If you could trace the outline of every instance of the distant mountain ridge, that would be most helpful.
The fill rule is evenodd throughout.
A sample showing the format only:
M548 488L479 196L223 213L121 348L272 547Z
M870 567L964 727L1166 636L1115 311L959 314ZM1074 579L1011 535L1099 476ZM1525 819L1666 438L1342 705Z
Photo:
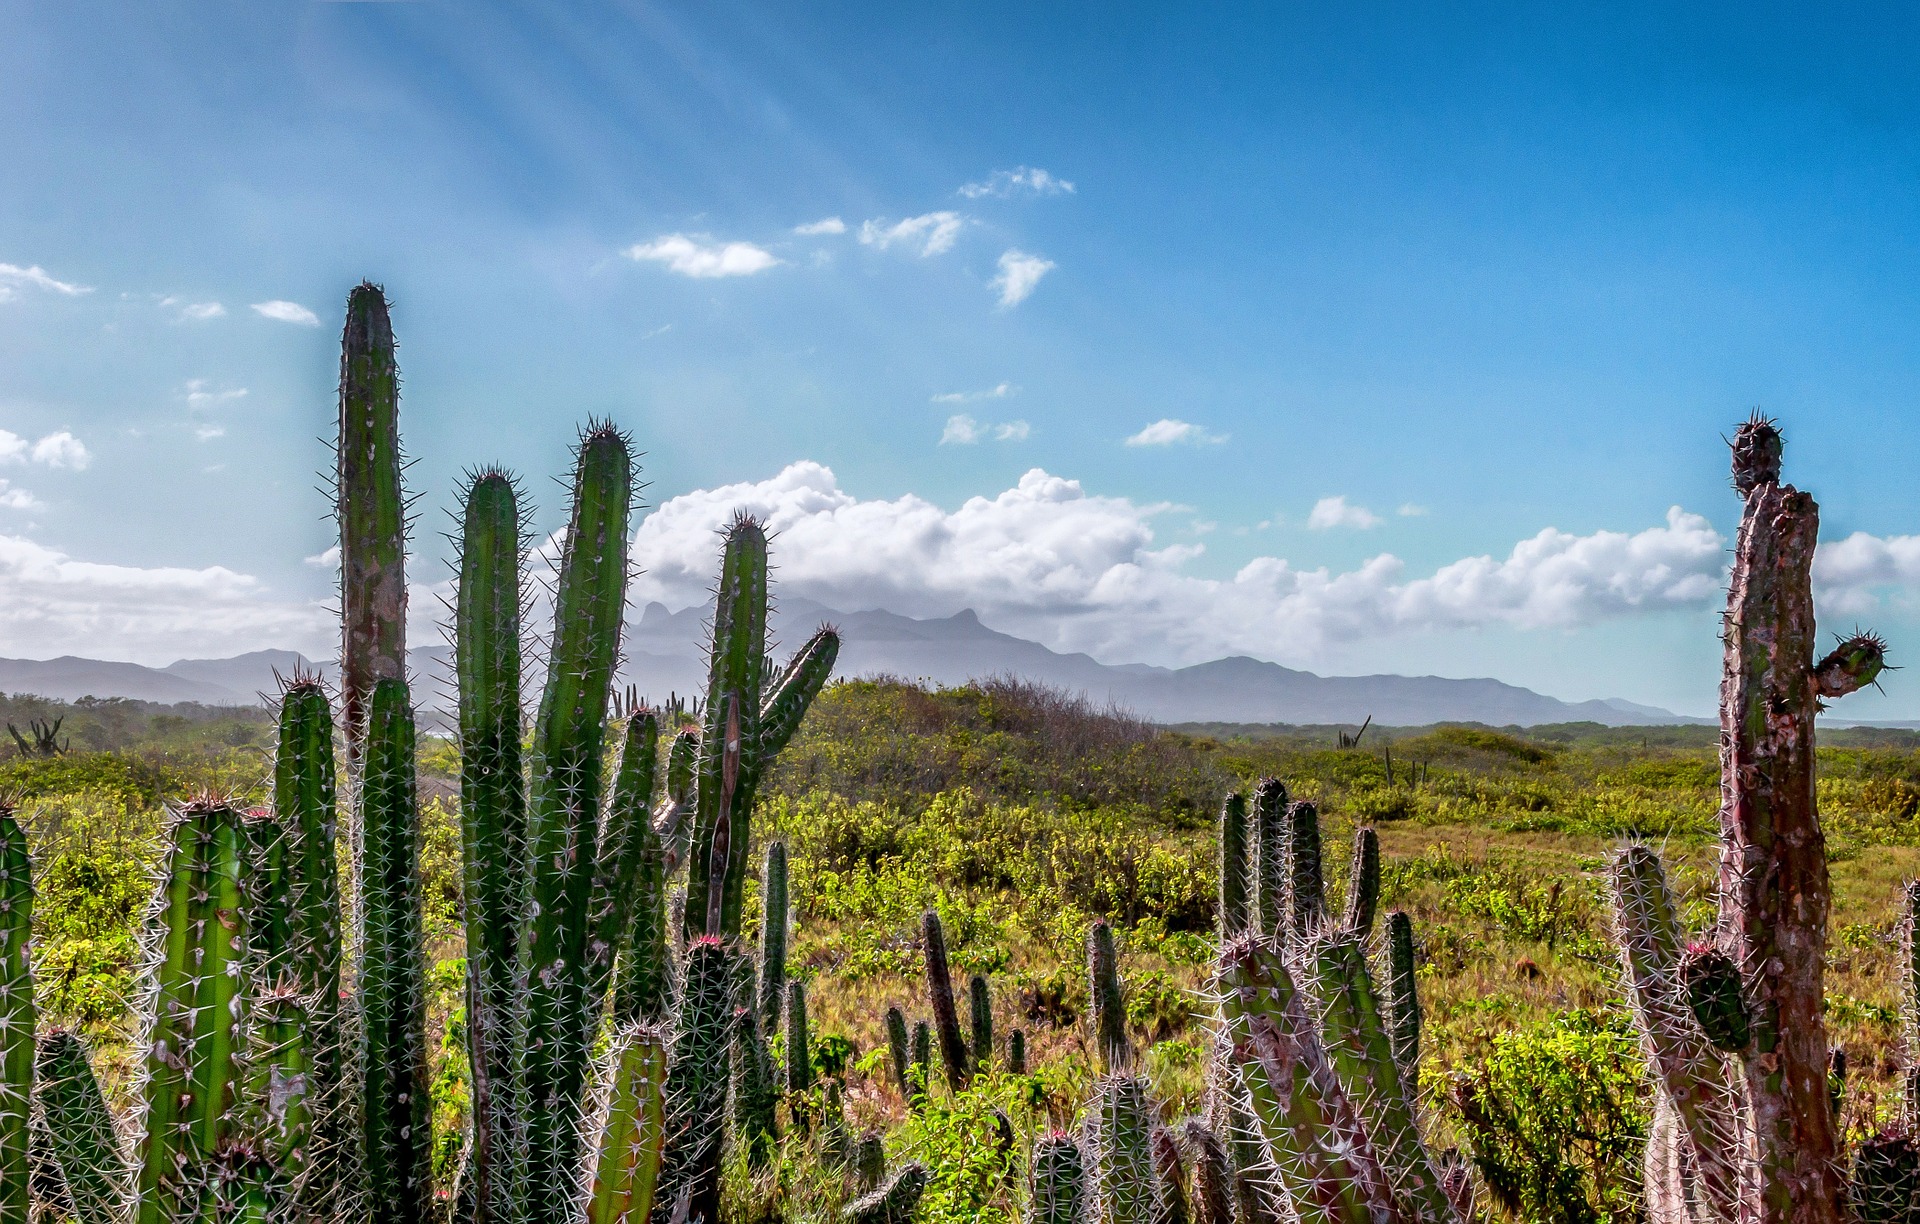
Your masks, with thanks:
M802 599L787 599L775 610L770 633L791 648L824 622L836 624L844 639L837 674L843 677L887 675L951 686L994 675L1013 675L1082 693L1097 703L1113 703L1155 722L1332 724L1361 722L1405 726L1451 721L1515 725L1587 721L1611 725L1659 725L1703 721L1619 699L1567 702L1497 680L1388 675L1324 676L1238 655L1183 668L1103 664L1083 653L1064 653L985 626L971 609L943 618L916 619L880 609L845 613ZM253 704L279 687L275 678L303 670L333 678L332 664L317 664L292 651L264 650L225 659L184 659L161 669L68 656L46 661L0 659L0 691L34 693L66 701L88 696L210 704ZM674 612L655 602L628 624L621 680L652 700L700 693L704 687L707 610L701 606ZM429 710L449 705L453 691L450 647L438 644L409 651L418 701Z

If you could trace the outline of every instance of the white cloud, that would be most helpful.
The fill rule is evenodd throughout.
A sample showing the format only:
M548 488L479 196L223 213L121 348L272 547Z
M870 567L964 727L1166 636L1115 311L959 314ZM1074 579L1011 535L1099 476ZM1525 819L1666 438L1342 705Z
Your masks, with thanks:
M983 400L1008 398L1018 394L1019 388L1007 382L1003 382L990 389L979 391L942 393L933 395L930 402L957 404L975 402Z
M1843 540L1821 544L1816 553L1813 575L1821 612L1858 615L1868 613L1887 603L1911 604L1920 592L1920 535L1878 537L1857 531Z
M1196 445L1225 443L1228 435L1211 433L1200 425L1171 418L1164 418L1149 425L1124 440L1124 444L1131 447L1166 446L1181 444Z
M1044 169L1021 166L1013 170L996 170L986 180L963 185L957 193L971 200L987 196L1005 197L1023 191L1044 196L1074 193L1075 183L1054 176Z
M195 429L195 435L197 439L203 442L219 438L225 435L226 431L223 426L209 424L200 426Z
M998 261L999 274L988 284L1000 293L999 305L1003 308L1010 308L1025 300L1033 291L1044 276L1056 266L1054 262L1010 248L1001 255Z
M61 430L43 437L33 444L30 458L35 462L51 468L60 469L83 470L91 464L92 456L82 442L69 431Z
M1383 520L1365 507L1350 503L1344 495L1319 498L1309 516L1307 526L1313 530L1325 530L1335 528L1347 528L1366 529L1377 526Z
M862 224L858 240L863 244L885 249L897 243L920 247L921 256L932 256L944 253L954 246L966 219L954 211L937 211L890 224L880 220L869 220Z
M999 424L994 427L994 437L996 441L1013 441L1024 440L1030 436L1031 430L1029 423L1023 420L1017 420Z
M1430 512L1428 507L1409 502L1401 505L1396 512L1400 517L1419 517L1428 515Z
M941 445L967 445L977 443L984 435L985 429L973 416L964 413L950 416L947 421L940 441Z
M227 312L224 306L218 301L198 303L186 303L176 296L168 296L158 299L158 305L163 308L178 307L177 318L181 321L205 321L225 316Z
M319 554L308 556L303 559L306 565L318 568L329 569L337 566L341 555L339 545L335 544Z
M30 510L43 508L44 504L29 491L11 487L11 481L0 478L0 507L18 510Z
M9 300L18 288L30 287L67 296L79 296L93 292L92 288L74 283L61 281L54 278L38 265L23 267L7 263L0 263L0 301Z
M784 590L842 608L883 606L911 615L944 615L972 606L997 627L1067 650L1085 650L1108 661L1193 661L1241 652L1309 666L1336 646L1386 635L1494 627L1560 630L1663 609L1709 607L1724 583L1726 540L1703 518L1673 507L1660 527L1577 536L1549 528L1515 545L1506 557L1469 556L1422 576L1408 576L1403 561L1384 553L1347 572L1296 568L1282 558L1259 556L1229 578L1206 578L1184 572L1203 544L1159 545L1154 520L1178 507L1087 494L1079 483L1035 469L995 497L974 497L952 512L910 494L893 500L862 500L841 489L829 468L800 461L768 480L698 491L670 499L642 522L635 539L636 599L686 606L705 600L715 559L715 533L737 509L763 516L772 532Z
M676 274L697 279L708 279L753 275L779 265L782 261L766 250L751 243L740 241L720 243L705 235L687 235L677 233L629 248L625 253L631 260L659 262Z
M244 387L214 391L209 380L201 378L187 380L184 385L185 397L190 407L196 410L204 410L214 406L243 398L249 394L248 389Z
M839 216L832 216L817 221L796 226L793 231L797 235L808 236L845 234L847 227Z
M309 309L295 302L277 299L251 304L251 309L262 317L276 321L308 326L318 326L320 321L317 315Z

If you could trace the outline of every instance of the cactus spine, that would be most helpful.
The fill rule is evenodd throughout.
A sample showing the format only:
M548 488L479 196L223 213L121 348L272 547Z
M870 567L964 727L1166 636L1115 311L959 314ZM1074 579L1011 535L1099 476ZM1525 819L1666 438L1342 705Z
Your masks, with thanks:
M666 1134L665 1091L667 1060L666 1047L655 1031L642 1025L622 1029L609 1052L610 1080L605 1107L598 1111L598 1138L594 1145L596 1157L586 1210L587 1224L646 1224L655 1202Z
M964 1090L971 1081L971 1068L965 1039L960 1026L949 966L943 926L936 911L927 909L922 916L922 933L930 1003L933 1013L941 1055L949 1085L956 1092Z
M1069 1136L1053 1133L1035 1144L1032 1159L1032 1175L1027 1224L1082 1224L1084 1210L1083 1203L1085 1176L1082 1154L1078 1144Z
M29 1214L29 1130L34 1076L36 1016L30 950L32 929L33 889L25 836L9 806L0 803L0 1224L26 1224Z
M1107 1224L1151 1224L1157 1205L1150 1147L1150 1117L1145 1089L1139 1080L1125 1074L1110 1074L1096 1084L1089 1112L1087 1142L1092 1159L1094 1202L1098 1217Z
M1008 1040L1007 1069L1011 1075L1027 1075L1027 1062L1026 1035L1024 1029L1016 1028L1010 1031Z
M364 281L349 294L342 340L336 480L336 513L340 529L343 712L351 754L356 760L372 689L378 679L404 679L407 594L405 580L406 502L402 487L403 460L398 435L399 381L388 305L382 288Z
M90 1063L87 1047L81 1037L68 1030L56 1030L42 1039L36 1061L36 1101L47 1122L45 1134L77 1224L117 1224L124 1203L123 1160L112 1117Z
M359 792L359 894L363 916L361 982L362 1157L373 1224L418 1224L432 1213L431 1146L426 1033L425 955L419 872L419 825L416 787L414 718L407 685L399 679L380 679L370 695Z

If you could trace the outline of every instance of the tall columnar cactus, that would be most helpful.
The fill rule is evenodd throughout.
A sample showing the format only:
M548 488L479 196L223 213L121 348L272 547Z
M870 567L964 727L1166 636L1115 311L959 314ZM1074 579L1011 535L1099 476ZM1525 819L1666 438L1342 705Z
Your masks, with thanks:
M425 952L419 868L419 816L416 787L414 718L407 685L399 679L380 679L370 695L358 797L358 891L363 919L360 965L362 1157L370 1215L375 1224L422 1224L432 1212L430 1104L426 1032Z
M300 1186L308 1173L314 1130L312 1063L309 1050L306 1002L290 984L283 982L261 994L256 1003L248 1070L246 1129L258 1152L274 1170L276 1181L289 1188Z
M666 1136L665 1089L667 1065L666 1047L656 1031L644 1026L629 1026L617 1033L609 1049L605 1102L595 1112L598 1134L593 1146L595 1157L587 1201L586 1224L646 1224L655 1202Z
M1034 1145L1027 1224L1083 1224L1086 1174L1081 1150L1075 1140L1064 1134L1052 1134L1041 1139Z
M1098 1218L1106 1224L1152 1224L1157 1206L1150 1140L1152 1121L1145 1087L1138 1079L1126 1074L1109 1074L1096 1084L1089 1107L1086 1142L1091 1159L1093 1199Z
M658 953L653 932L644 929L656 915L664 915L662 850L650 818L658 763L658 719L652 711L638 709L626 721L625 734L595 856L595 868L590 889L586 965L587 983L582 1007L588 1017L597 1017L605 1004L622 949L626 949L629 972L658 972L657 963L635 967L632 938L639 935L643 958Z
M703 936L689 944L684 974L684 986L669 1060L666 1087L667 1144L662 1185L687 1198L689 1209L684 1218L718 1221L725 1106L727 1101L734 973L727 950L718 938Z
M148 924L148 997L139 1047L142 1062L141 1141L136 1159L134 1224L166 1224L195 1201L201 1167L237 1135L239 1121L239 1062L245 1039L246 938L243 881L247 849L238 811L224 801L199 798L173 815L163 882Z
M1089 929L1087 952L1090 984L1090 1007L1096 1043L1103 1065L1112 1072L1129 1066L1132 1060L1132 1046L1127 1034L1124 996L1119 978L1117 953L1112 927L1104 920L1096 920Z
M1191 1216L1186 1189L1187 1177L1178 1141L1172 1131L1163 1126L1155 1126L1150 1137L1150 1144L1157 1194L1154 1224L1190 1224Z
M1344 930L1364 941L1371 936L1377 907L1380 885L1380 852L1377 832L1371 826L1363 826L1355 830L1349 869L1348 884L1341 924Z
M1012 1075L1026 1075L1028 1070L1026 1034L1024 1030L1016 1027L1010 1031L1008 1039L1007 1070Z
M33 890L25 835L9 806L0 803L0 1224L26 1224L29 1213L29 1126L34 1076L36 1016L30 950L32 928Z
M789 983L786 1010L786 1086L796 1124L804 1134L810 1119L811 1107L807 1097L814 1084L811 1056L811 1037L805 983L797 980Z
M761 887L762 905L757 991L763 1031L771 1032L779 1024L786 987L788 935L790 921L787 856L784 842L774 841L767 846Z
M1195 1224L1234 1224L1233 1178L1227 1150L1215 1132L1198 1119L1190 1119L1181 1126L1178 1137L1192 1169L1192 1218Z
M983 975L976 974L969 979L971 1053L976 1068L986 1069L991 1063L994 1046L994 1033L991 988L988 979Z
M1317 806L1310 802L1301 801L1290 804L1287 816L1288 871L1287 876L1288 918L1291 937L1296 941L1308 939L1317 933L1326 921L1322 851Z
M898 1006L890 1006L885 1013L884 1022L889 1047L890 1063L896 1085L903 1095L909 1092L909 1074L912 1058L909 1036L904 1014Z
M1393 1054L1403 1076L1412 1080L1420 1060L1421 1007L1417 990L1415 942L1410 918L1404 911L1394 910L1389 913L1386 946L1386 1006Z
M35 1098L47 1124L46 1135L77 1224L118 1224L125 1201L124 1164L113 1119L93 1070L85 1042L71 1030L58 1029L42 1037L35 1069Z
M1811 573L1819 510L1810 496L1780 482L1782 442L1775 424L1757 414L1738 429L1732 444L1734 485L1744 501L1724 622L1721 704L1720 912L1706 947L1687 951L1657 855L1633 846L1617 858L1613 873L1616 919L1628 987L1664 1107L1673 1115L1683 1158L1647 1170L1648 1178L1697 1178L1699 1192L1650 1185L1650 1197L1671 1202L1705 1200L1716 1215L1760 1223L1831 1224L1842 1217L1840 1141L1828 1089L1828 1040L1823 1020L1826 928L1831 899L1824 838L1815 803L1815 714L1822 704L1873 682L1885 665L1883 644L1871 634L1856 634L1816 662ZM1740 976L1738 1017L1729 991L1712 989L1729 964ZM1730 1045L1738 1036L1744 1019L1747 1041L1738 1050L1716 1051L1711 1038Z
M1289 800L1285 786L1278 778L1261 779L1254 791L1251 835L1248 853L1253 895L1251 916L1253 929L1275 938L1282 937L1289 923L1287 892L1291 870L1288 829Z
M971 1066L964 1034L960 1025L949 965L943 926L936 911L929 909L922 915L922 938L930 1005L933 1013L939 1047L949 1085L956 1092L965 1089L971 1081Z
M1246 797L1236 790L1224 799L1219 823L1217 877L1218 881L1218 935L1223 940L1243 933L1247 926L1253 889L1249 871L1249 819Z
M727 528L714 617L705 718L697 766L695 817L690 847L686 921L688 931L738 936L750 848L752 810L762 775L797 730L803 716L831 672L840 643L834 630L822 628L800 649L770 686L766 675L767 543L764 527L754 519L741 515ZM717 905L709 894L720 891Z
M403 459L398 434L399 381L388 304L381 287L363 282L349 294L342 340L335 491L340 537L343 713L349 744L357 750L373 685L380 679L404 679L407 596L404 571L407 505L402 486Z
M1908 881L1903 890L1900 953L1900 1011L1902 1026L1904 1080L1903 1085L1903 1117L1909 1129L1920 1134L1920 880Z
M249 844L246 870L247 922L249 938L249 973L261 984L268 985L292 978L296 953L291 886L293 868L290 840L279 820L269 812L251 812L242 823Z

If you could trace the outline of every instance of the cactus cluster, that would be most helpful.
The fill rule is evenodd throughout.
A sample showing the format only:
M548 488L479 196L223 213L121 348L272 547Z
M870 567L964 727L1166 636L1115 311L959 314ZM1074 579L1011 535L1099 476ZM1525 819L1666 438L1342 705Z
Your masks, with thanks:
M1744 500L1724 621L1721 699L1721 787L1718 916L1706 933L1690 944L1658 852L1647 844L1629 844L1612 859L1610 883L1625 984L1655 1087L1654 1123L1643 1170L1646 1199L1654 1219L1835 1224L1850 1212L1834 1085L1845 1080L1823 1022L1826 930L1831 898L1825 841L1815 802L1815 716L1825 703L1873 682L1885 666L1884 645L1872 634L1856 633L1816 661L1811 572L1819 511L1811 496L1781 482L1782 439L1775 423L1757 414L1739 427L1732 442L1734 487ZM1861 1221L1913 1218L1885 1208L1913 1169L1912 1149L1898 1136L1865 1145L1856 1156L1851 1213Z

